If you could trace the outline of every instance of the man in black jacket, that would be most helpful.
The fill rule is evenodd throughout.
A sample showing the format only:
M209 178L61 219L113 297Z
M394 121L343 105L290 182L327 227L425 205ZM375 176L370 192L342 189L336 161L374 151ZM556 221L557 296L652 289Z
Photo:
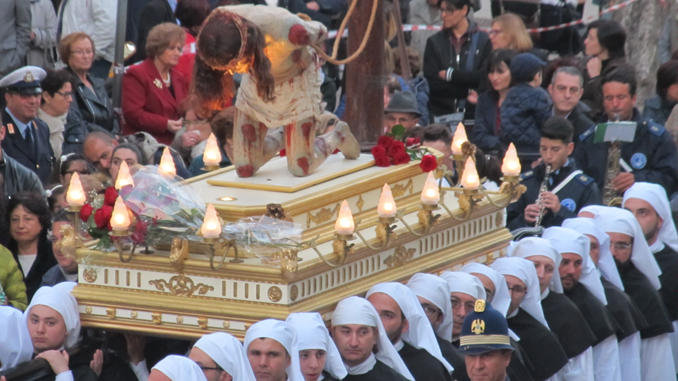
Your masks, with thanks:
M552 77L551 83L547 88L553 102L553 115L562 117L571 122L574 128L573 139L576 147L579 143L579 136L595 125L581 110L581 107L586 105L579 102L583 94L583 86L584 80L582 72L577 67L567 66L557 69Z
M517 202L510 204L507 210L507 227L512 230L528 226L533 226L542 206L544 207L541 225L545 227L560 226L565 219L576 217L579 210L585 206L599 204L600 197L593 178L584 174L576 168L574 160L569 157L575 147L572 141L572 125L566 120L560 117L555 116L548 119L542 128L540 148L542 162L533 169L521 175L522 183L528 188ZM546 165L550 165L551 173L546 183L547 191L542 193L541 190L546 170Z
M632 170L621 172L611 181L616 192L624 192L636 182L647 182L661 184L669 195L674 193L678 184L678 153L669 133L661 126L643 118L635 107L637 82L634 69L628 66L622 66L609 73L603 80L604 105L606 114L599 122L603 123L616 120L637 122L634 141L621 143L621 167ZM595 179L601 191L605 185L609 142L594 143L595 128L591 128L579 137L581 141L575 153L576 164L588 175Z
M424 56L424 75L430 86L430 106L433 116L439 116L463 111L466 119L473 119L475 114L475 106L466 101L469 91L480 88L484 65L492 48L488 34L479 30L474 22L470 21L467 17L470 4L470 0L440 0L438 6L442 14L443 30L430 37L427 41Z

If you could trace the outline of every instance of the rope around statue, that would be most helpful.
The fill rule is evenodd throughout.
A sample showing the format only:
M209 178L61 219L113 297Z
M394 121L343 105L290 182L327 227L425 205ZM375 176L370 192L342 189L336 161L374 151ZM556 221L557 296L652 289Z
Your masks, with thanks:
M199 113L204 117L210 117L222 109L234 97L233 73L242 73L242 80L237 94L233 138L233 163L239 177L251 177L282 149L286 150L288 169L295 177L308 176L338 148L347 159L356 159L360 154L360 146L345 122L339 122L332 131L316 136L322 112L321 78L320 73L321 67L320 56L334 63L348 63L362 52L373 24L377 4L375 0L367 32L359 49L345 60L336 61L337 43L331 58L320 48L328 33L323 24L299 17L282 8L250 5L225 6L215 9L207 19L196 41L197 51L192 95L197 100ZM349 10L349 16L355 7L355 1Z

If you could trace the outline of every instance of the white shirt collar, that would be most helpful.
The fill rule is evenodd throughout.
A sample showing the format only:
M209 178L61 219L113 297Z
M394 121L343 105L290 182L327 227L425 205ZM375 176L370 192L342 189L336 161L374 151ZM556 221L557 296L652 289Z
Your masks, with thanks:
M394 348L399 352L404 346L404 344L403 340L399 338L397 342L393 344Z
M375 356L371 353L369 357L362 363L353 367L346 365L347 370L349 375L359 375L364 374L372 370L376 364L377 361Z

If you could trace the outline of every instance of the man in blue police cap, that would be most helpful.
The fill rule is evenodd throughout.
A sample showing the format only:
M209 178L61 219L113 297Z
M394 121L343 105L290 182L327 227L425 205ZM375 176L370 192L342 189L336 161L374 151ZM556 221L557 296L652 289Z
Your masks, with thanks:
M462 326L459 351L464 355L469 378L473 381L510 381L506 371L511 359L513 348L510 344L507 321L501 313L493 309L491 305L480 299L476 301L474 311L467 315Z
M54 156L49 140L50 131L46 123L36 117L40 107L42 90L39 82L47 76L44 70L35 66L26 66L16 70L0 79L0 87L6 90L5 98L7 106L2 112L2 124L6 131L2 146L5 154L14 159L37 174L43 184L48 183L51 175Z

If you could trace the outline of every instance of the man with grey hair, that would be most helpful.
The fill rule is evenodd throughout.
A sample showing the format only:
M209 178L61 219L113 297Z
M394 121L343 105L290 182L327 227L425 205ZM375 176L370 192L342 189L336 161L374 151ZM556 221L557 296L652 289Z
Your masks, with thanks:
M595 124L582 112L582 107L586 107L584 104L579 102L583 94L583 86L584 80L582 72L578 68L571 66L564 66L557 69L553 75L551 83L548 87L548 91L553 101L553 114L568 119L572 124L574 128L573 141L577 145L580 141L579 136Z

